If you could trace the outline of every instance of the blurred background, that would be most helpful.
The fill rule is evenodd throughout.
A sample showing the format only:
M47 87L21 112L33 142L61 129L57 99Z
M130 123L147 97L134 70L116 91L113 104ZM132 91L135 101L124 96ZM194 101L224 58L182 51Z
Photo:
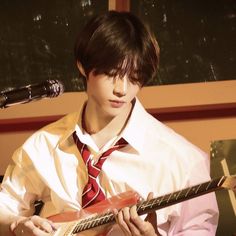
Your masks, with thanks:
M7 90L13 87L40 82L49 79L58 79L63 81L66 87L66 91L80 91L84 90L81 80L78 76L73 57L73 47L77 33L82 26L91 16L108 10L111 1L105 0L43 0L39 1L23 0L1 0L0 5L0 90ZM148 83L148 86L158 85L226 80L236 80L236 74L235 70L236 62L236 0L230 0L181 0L177 1L171 0L129 0L129 10L139 16L151 26L155 33L161 48L161 64L158 76Z

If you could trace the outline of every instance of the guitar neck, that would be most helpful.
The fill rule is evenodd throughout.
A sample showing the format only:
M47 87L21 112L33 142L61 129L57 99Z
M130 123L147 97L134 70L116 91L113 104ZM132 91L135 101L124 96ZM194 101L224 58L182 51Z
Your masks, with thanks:
M148 213L152 211L160 209L177 203L190 199L224 188L223 184L224 184L227 177L223 176L216 179L197 185L169 194L164 195L160 197L151 199L152 200L143 201L137 204L137 214L142 215ZM107 211L107 213L81 220L78 223L74 228L72 233L75 234L95 227L114 222L115 220L113 213Z
M142 203L137 204L137 211L139 215L142 215L150 212L154 210L156 210L172 205L176 204L183 201L187 200L206 194L223 188L222 185L227 177L222 177L203 183L187 188L181 190L170 194L164 195L160 197L152 199L148 201L140 202Z

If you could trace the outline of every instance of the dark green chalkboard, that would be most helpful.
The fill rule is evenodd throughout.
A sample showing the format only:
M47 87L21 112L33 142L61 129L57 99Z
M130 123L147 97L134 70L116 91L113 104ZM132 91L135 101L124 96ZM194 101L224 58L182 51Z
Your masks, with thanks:
M159 42L161 50L161 64L158 77L151 81L149 85L156 84L171 84L216 81L223 80L236 80L236 0L131 0L131 11L136 14L149 23L155 32Z
M34 83L38 83L47 79L58 79L63 81L66 87L66 91L74 91L83 90L83 86L75 68L73 49L76 36L79 30L88 18L94 14L101 12L107 11L108 7L108 0L101 0L97 1L87 0L42 0L38 1L30 0L0 0L0 90L3 90Z
M8 89L44 81L48 79L57 79L63 81L67 91L80 91L84 89L82 81L78 76L73 57L73 47L77 32L91 15L108 10L108 0L42 0L38 1L28 0L0 0L0 91ZM231 0L131 0L131 11L150 24L157 36L161 49L161 63L158 76L147 85L151 85L202 82L236 79L236 0Z

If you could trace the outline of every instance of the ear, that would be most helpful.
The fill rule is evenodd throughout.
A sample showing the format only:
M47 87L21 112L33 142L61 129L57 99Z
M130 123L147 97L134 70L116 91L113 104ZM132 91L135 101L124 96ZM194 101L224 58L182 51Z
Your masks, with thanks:
M77 66L81 74L85 77L86 77L86 75L84 69L82 65L78 60L77 62Z

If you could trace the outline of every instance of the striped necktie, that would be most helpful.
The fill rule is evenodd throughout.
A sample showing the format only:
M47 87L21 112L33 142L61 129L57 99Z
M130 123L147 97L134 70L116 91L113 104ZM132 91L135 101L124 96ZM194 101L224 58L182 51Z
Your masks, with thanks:
M106 151L101 155L96 163L93 163L93 161L91 157L91 154L87 146L81 142L75 132L74 131L73 136L74 140L80 152L88 171L88 181L83 190L82 197L82 207L85 208L95 203L105 199L105 196L99 185L97 181L98 181L97 178L102 168L102 166L105 161L110 154L114 151L123 147L127 145L127 142L122 138L116 142L116 144Z

